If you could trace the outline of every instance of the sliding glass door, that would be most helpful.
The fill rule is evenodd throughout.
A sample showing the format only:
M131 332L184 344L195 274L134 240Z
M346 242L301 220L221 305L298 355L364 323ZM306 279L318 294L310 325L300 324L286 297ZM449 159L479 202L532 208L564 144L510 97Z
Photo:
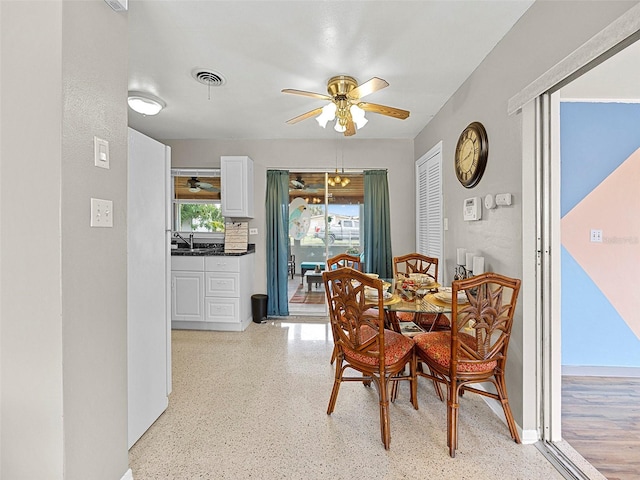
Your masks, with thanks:
M363 176L362 172L335 173L300 171L290 171L289 198L291 257L289 288L290 313L296 315L326 315L326 304L322 282L315 283L314 269L323 270L326 259L341 253L359 255L363 252L361 219L364 205Z

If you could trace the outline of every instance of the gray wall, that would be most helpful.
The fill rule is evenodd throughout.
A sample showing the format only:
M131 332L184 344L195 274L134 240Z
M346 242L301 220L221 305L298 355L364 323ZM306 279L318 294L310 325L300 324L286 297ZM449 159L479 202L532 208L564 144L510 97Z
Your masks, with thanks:
M446 273L450 275L454 264L457 246L471 249L485 255L486 269L521 278L523 270L522 259L522 131L520 114L507 116L507 103L510 98L638 2L617 2L537 1L526 13L426 127L415 139L414 158L418 158L439 141L443 140L443 169L444 215L449 220L449 229L445 234L445 255ZM472 120L484 123L489 139L489 159L483 179L473 189L465 189L457 181L453 168L453 157L458 135ZM535 428L536 412L523 406L532 399L524 398L524 391L535 391L531 384L536 378L523 370L523 342L535 339L523 338L521 303L514 326L507 377L509 394L516 421L525 429ZM483 220L475 222L464 222L462 218L463 199L473 196L483 197L488 193L512 193L514 205L489 211L483 209ZM533 285L534 278L523 278L523 285Z
M0 179L2 230L0 240L1 442L0 477L10 479L121 479L127 470L126 293L127 76L127 15L113 12L103 0L70 2L1 2L2 169ZM90 196L114 200L114 229L96 229L89 226ZM93 135L110 141L111 170L93 168Z
M413 142L409 140L367 140L349 139L335 142L303 140L239 140L235 141L193 140L162 140L172 148L172 167L220 167L220 155L249 155L254 161L255 218L250 223L250 228L257 227L260 234L250 237L250 242L256 243L256 272L254 288L259 293L266 293L265 217L265 190L267 169L310 169L334 171L336 164L336 151L338 151L339 166L342 167L342 151L344 155L345 169L388 169L391 212L392 242L393 253L397 255L415 250L415 177L413 155Z

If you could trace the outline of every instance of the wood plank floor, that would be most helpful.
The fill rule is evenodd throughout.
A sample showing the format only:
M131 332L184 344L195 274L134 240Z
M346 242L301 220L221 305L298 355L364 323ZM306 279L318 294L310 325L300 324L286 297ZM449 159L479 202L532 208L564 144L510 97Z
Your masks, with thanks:
M588 377L562 376L562 428L563 438L588 461L610 480L625 480L640 479L640 378Z

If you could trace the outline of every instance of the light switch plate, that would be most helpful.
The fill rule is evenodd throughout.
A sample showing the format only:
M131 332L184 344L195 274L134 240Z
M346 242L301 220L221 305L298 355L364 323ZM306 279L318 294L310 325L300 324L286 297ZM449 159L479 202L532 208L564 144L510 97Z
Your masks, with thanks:
M96 167L108 169L110 168L109 147L108 141L99 138L94 135L94 164Z
M510 193L505 193L503 194L497 194L495 197L495 203L500 206L510 206L512 203L512 197Z
M91 198L91 218L90 227L113 227L113 204L111 200Z
M601 243L603 242L602 235L602 230L600 229L591 229L590 236L590 241L593 243Z

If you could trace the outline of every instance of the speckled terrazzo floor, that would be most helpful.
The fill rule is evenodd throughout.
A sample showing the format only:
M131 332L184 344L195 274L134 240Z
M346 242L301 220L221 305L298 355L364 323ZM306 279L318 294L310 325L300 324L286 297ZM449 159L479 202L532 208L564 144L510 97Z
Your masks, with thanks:
M391 448L386 452L380 438L377 392L354 382L342 385L334 414L325 414L335 372L329 362L333 345L328 324L311 322L289 323L269 320L266 324L252 324L242 333L186 331L173 331L173 388L168 409L130 450L130 464L135 480L164 479L342 479L364 478L379 479L559 479L563 478L533 445L517 445L510 439L507 428L477 395L467 394L461 401L459 448L455 460L449 457L446 445L446 409L436 396L431 384L421 378L418 390L420 409L415 411L409 403L408 385L402 385L399 398L390 408Z

